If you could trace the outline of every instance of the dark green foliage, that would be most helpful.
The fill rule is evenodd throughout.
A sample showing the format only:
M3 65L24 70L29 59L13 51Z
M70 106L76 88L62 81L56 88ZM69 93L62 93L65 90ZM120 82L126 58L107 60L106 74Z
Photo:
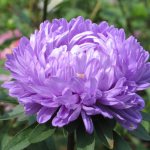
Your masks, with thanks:
M133 150L131 148L125 140L116 132L114 132L114 142L115 140L114 146L114 150Z
M150 136L147 132L145 128L141 125L139 125L139 127L135 130L130 133L142 140L149 141L150 141Z
M36 125L34 124L24 129L17 134L9 141L8 141L7 145L2 149L5 150L19 150L23 149L27 147L31 144L33 143L37 143L42 141L46 139L52 135L54 133L55 129L49 126L43 125Z
M111 149L113 149L114 145L113 132L113 130L115 126L115 122L116 121L107 119L97 116L95 118L94 127L95 125L95 130L97 134L97 135L101 141L104 145Z
M76 132L77 146L77 150L94 150L95 146L95 139L94 134L95 133L91 134L86 133L85 129L84 129L83 125L80 125Z
M17 106L10 112L3 114L5 115L0 116L0 120L7 120L15 118L23 114L24 112L23 107L19 105Z

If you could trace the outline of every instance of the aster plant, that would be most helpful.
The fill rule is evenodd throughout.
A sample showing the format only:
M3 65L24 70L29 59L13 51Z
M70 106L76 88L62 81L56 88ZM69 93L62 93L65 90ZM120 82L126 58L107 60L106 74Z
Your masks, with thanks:
M97 134L102 143L111 149L117 149L122 150L119 146L120 142L126 144L117 132L115 126L119 124L133 134L148 141L150 138L145 129L140 124L142 120L141 110L143 110L145 104L143 99L139 96L137 92L146 89L150 86L150 72L149 53L145 51L133 36L127 38L123 29L118 29L113 26L109 26L107 22L102 22L98 24L92 23L90 19L85 20L81 17L77 17L68 22L66 19L55 19L51 22L47 21L41 23L39 30L36 30L29 38L21 37L18 47L13 49L13 53L7 56L6 67L11 73L13 80L3 84L3 87L8 89L10 96L17 98L19 104L23 106L24 110L27 115L34 115L39 125L35 129L32 123L30 130L34 128L28 136L28 144L41 141L52 135L56 129L63 128L68 134L68 150L73 150L75 145L79 149L90 150L94 149L95 142L94 137ZM142 131L146 134L147 138L138 134ZM6 148L7 148L14 142L10 142ZM131 149L127 145L127 150ZM36 137L39 133L39 139ZM146 116L149 114L142 113Z

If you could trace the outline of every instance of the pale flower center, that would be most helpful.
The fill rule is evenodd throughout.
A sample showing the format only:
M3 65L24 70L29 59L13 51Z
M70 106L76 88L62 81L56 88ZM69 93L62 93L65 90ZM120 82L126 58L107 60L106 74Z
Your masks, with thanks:
M85 76L85 74L80 73L76 73L77 77L82 78L82 80Z

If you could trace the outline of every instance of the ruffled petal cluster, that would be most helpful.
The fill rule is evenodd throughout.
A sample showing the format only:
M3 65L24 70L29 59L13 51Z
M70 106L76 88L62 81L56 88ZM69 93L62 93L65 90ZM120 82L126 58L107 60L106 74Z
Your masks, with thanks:
M92 23L90 20L84 20L81 16L68 22L64 19L55 19L51 22L47 21L41 23L40 27L28 40L26 37L22 37L17 48L14 49L12 54L8 55L6 63L6 67L11 73L14 80L4 84L3 86L8 89L10 96L16 97L21 105L23 105L26 113L30 115L35 114L39 123L44 123L51 119L53 126L62 127L77 119L81 116L87 132L92 134L93 130L92 115L101 115L106 118L115 119L125 128L129 130L136 129L142 118L140 112L144 107L144 101L137 93L137 91L147 89L150 85L150 63L148 62L149 54L144 50L133 36L126 38L125 33L123 29L118 29L113 26L109 26L106 21L99 24Z

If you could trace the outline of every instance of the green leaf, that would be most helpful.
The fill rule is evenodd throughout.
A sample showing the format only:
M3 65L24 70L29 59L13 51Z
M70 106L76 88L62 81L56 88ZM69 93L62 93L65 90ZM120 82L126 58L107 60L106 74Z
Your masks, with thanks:
M8 96L3 88L0 88L0 92L1 90L0 95L0 102L9 103L14 104L18 104L17 100L14 99Z
M58 139L56 144L55 145L55 141L52 135L51 137L50 137L47 139L45 141L46 144L49 149L50 150L57 150L56 145L57 144L58 146Z
M94 124L96 132L99 138L104 145L110 149L113 149L114 145L113 134L113 130L115 126L115 124L114 120L107 119L99 117L97 117L99 118L95 117L96 119L94 120Z
M1 94L0 97L0 102L8 103L16 105L19 103L14 99L7 96L5 98L1 97Z
M45 142L45 141L38 143L30 145L30 147L29 145L27 149L26 147L26 150L53 150L51 149L53 148L49 149L46 143Z
M132 150L128 143L117 133L114 131L114 150Z
M51 128L51 127L44 125L38 125L38 126L34 124L30 126L21 131L11 139L7 145L8 146L5 146L3 150L20 150L25 148L29 146L30 144L42 141L43 140L44 140L50 136L54 133L54 129Z
M6 134L3 134L2 138L0 143L1 143L0 147L2 147L0 149L2 149L6 146L10 139L10 136L9 135L5 133Z
M10 125L5 122L2 122L1 120L0 125L0 150L3 150L4 146L6 146L6 145L10 139L10 135L9 137L8 133L10 129Z
M0 116L0 120L7 120L15 118L23 114L24 111L22 106L18 105L12 110L12 111L7 113L2 116Z
M17 117L17 121L21 122L22 121L28 121L29 125L30 125L36 122L36 116L34 115L29 116L25 114L22 114Z
M76 133L77 137L77 150L94 150L95 145L95 141L94 134L88 134L82 126L81 126L77 129Z
M135 4L134 5L134 6L131 10L132 16L137 17L143 17L141 18L145 17L144 18L148 17L148 12L144 4L145 3L140 2Z
M130 131L131 134L137 137L142 140L149 141L150 141L150 136L147 132L145 128L140 124L138 128L133 131Z
M31 116L27 116L26 114L22 113L22 114L18 116L17 121L22 122L20 121L25 121L29 120L30 117L33 117Z
M150 114L148 113L142 112L142 116L144 121L150 121Z
M30 143L28 139L29 134L32 132L32 128L36 125L31 125L33 126L24 129L17 134L11 139L7 145L8 146L5 146L3 150L21 150L25 148L30 145Z
M54 132L55 130L56 129L49 126L43 125L37 125L33 130L29 137L29 141L32 143L35 143L40 142L46 139L52 135Z

